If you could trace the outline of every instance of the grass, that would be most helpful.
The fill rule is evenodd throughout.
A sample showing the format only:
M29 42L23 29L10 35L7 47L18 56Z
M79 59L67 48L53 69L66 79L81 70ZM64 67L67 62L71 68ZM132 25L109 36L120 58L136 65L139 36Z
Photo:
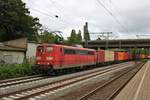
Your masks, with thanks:
M0 80L9 78L13 78L18 77L27 76L32 74L32 70L31 65L26 62L22 64L6 64L0 65Z

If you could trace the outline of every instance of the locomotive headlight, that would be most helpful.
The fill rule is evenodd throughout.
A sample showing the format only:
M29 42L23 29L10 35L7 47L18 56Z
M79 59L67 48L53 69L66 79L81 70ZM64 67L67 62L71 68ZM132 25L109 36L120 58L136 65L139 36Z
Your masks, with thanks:
M40 64L40 62L36 63L39 64Z
M53 60L53 57L48 57L45 59L49 60Z
M41 57L36 57L37 60L41 60Z

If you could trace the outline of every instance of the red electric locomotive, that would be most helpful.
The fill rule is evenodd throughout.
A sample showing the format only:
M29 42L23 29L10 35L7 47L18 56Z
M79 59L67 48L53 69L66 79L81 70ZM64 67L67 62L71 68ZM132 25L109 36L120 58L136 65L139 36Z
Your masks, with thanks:
M51 74L57 70L58 71L64 69L80 68L86 66L97 65L95 64L99 65L111 62L115 62L131 60L132 59L132 55L128 52L117 52L105 50L98 50L98 51L91 49L76 47L62 45L52 44L42 44L37 47L36 56L36 63L34 67L33 65L33 71L36 73L47 74Z
M97 57L96 51L91 49L83 48L68 46L52 44L42 44L37 47L36 58L36 63L34 67L33 65L33 70L37 73L46 73L50 74L52 71L62 69L66 69L76 67L78 67L90 65L96 65Z

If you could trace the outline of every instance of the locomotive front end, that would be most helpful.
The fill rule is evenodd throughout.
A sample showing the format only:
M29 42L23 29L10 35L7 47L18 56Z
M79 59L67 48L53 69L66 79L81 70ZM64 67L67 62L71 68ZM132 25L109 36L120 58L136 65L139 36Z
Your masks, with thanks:
M40 74L44 74L48 73L53 70L54 54L53 56L54 47L49 45L41 45L37 47L36 54L36 61L34 67L33 65L33 70L37 75L37 73Z

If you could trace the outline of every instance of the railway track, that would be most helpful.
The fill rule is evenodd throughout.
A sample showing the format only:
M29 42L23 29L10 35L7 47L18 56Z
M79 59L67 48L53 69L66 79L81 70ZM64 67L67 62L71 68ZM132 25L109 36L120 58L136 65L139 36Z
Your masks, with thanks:
M15 81L26 79L37 77L42 76L40 75L31 75L33 76L28 76L15 78L10 79L0 80L0 84L3 83Z
M4 80L0 81L0 88L3 87L14 85L28 82L38 80L39 80L44 78L46 78L41 75L32 75L34 76L29 76L17 78Z
M95 79L92 79L89 81L86 82L86 83L82 83L82 84L80 84L80 86L76 86L76 88L72 88L72 90L70 92L67 92L67 93L63 93L64 94L59 96L59 97L55 97L55 99L54 100L79 100L81 98L84 97L86 94L90 94L89 92L93 91L94 90L98 87L102 86L105 83L113 79L116 77L120 74L124 73L125 71L127 71L127 70L129 71L130 70L132 69L132 67L129 68L125 68L125 69L119 71L114 73L111 73L104 76L104 77L99 77ZM106 98L105 99L103 98L104 96L110 96L111 94L114 93L114 91L112 92L111 89L114 89L110 87L113 87L113 85L106 89L107 90L101 91L101 93L96 96L97 98L96 99L90 98L89 100L108 100ZM114 84L114 86L118 86L118 87L116 87L117 88L119 87L117 83L119 83L119 84L123 84L124 82L121 81L121 80L118 82ZM127 76L124 76L124 78L121 78L121 79L127 79L128 77ZM67 89L63 92L68 91L69 89L67 90ZM59 93L57 93L57 95L60 94L60 92ZM93 96L90 96L90 97L93 97ZM87 100L88 98L84 100ZM110 94L108 94L109 92ZM128 75L129 75L129 74ZM121 83L120 83L121 82ZM111 93L110 92L111 92ZM102 97L102 98L101 98Z
M69 86L70 86L77 83L97 77L104 74L119 70L123 69L126 65L126 67L132 66L127 63L123 63L125 64L120 64L119 66L119 64L110 68L107 68L91 72L85 74L72 77L68 78L65 78L57 81L51 82L50 83L50 78L47 79L46 84L36 85L33 87L29 87L18 91L10 92L7 93L7 92L0 94L0 99L5 100L9 100L13 99L18 100L29 99L33 100L31 99L40 99L46 97L48 96L46 95L50 95L56 92L57 91L61 90L63 88L67 88L65 87L69 88ZM40 81L37 81L34 83L38 83ZM49 79L49 83L48 81Z
M29 76L16 78L3 80L0 80L0 88L5 87L6 87L19 84L24 83L30 82L43 79L48 78L49 77L44 77L41 75L32 75L34 76ZM115 65L114 65L112 66L117 66ZM107 67L106 69L108 69Z
M80 100L113 100L115 97L121 90L134 76L142 67L145 63L141 63L137 68L132 68L132 70L128 70L124 72L123 73L118 75L114 78L111 80L109 80L99 86L86 94L79 98L77 99Z

